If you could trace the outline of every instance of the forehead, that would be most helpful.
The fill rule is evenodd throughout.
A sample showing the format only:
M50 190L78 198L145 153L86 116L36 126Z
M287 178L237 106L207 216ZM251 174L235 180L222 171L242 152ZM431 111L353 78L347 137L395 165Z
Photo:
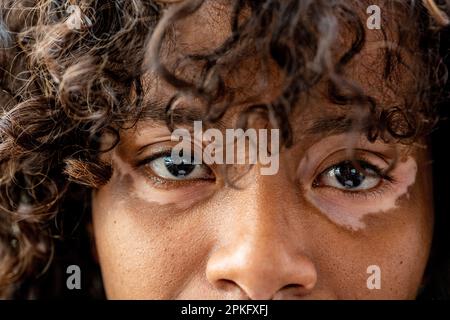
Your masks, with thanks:
M399 47L399 25L409 21L403 10L395 7L396 1L383 1L357 1L347 2L349 7L361 18L361 23L365 26L369 16L366 11L368 6L376 3L382 10L382 30L365 30L365 41L362 51L354 57L344 70L345 77L356 84L369 96L373 97L379 106L392 106L403 107L407 98L413 90L414 80L414 70L420 63L413 53L416 45L413 39L402 39L402 47ZM164 42L161 58L162 62L169 67L176 65L174 73L183 78L195 81L202 69L203 64L192 61L182 64L178 58L190 55L210 53L222 45L231 35L232 0L207 0L197 11L178 21L172 26ZM221 75L226 85L226 91L234 95L234 106L244 107L247 105L271 102L282 93L284 76L273 60L268 62L258 50L242 52L233 65L222 64ZM169 85L157 75L148 73L144 78L144 84L148 105L157 99L162 105L179 90ZM319 112L317 108L306 114L312 117L318 113L336 113L337 109L330 103L323 103L327 98L327 88L326 81L322 81L299 103L304 105L303 110L318 104L322 105ZM339 54L348 49L355 36L354 31L342 22L336 32L336 38L332 54L335 63ZM388 61L394 51L400 56L403 63ZM385 73L390 62L393 67L388 78ZM243 19L250 14L250 10L243 10ZM196 105L201 105L202 101L196 101ZM343 114L347 111L339 109ZM301 42L295 45L302 46Z

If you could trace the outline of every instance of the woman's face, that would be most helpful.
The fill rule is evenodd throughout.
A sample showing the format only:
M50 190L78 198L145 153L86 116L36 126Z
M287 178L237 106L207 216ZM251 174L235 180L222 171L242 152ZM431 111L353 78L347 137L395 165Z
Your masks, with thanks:
M353 130L344 119L358 112L355 107L338 107L329 102L320 84L309 97L301 100L291 118L294 141L292 149L282 149L279 155L279 168L276 174L262 176L259 163L243 175L247 168L243 165L230 166L229 178L241 176L236 189L226 185L220 165L170 166L170 148L175 145L165 124L163 107L176 91L155 76L149 75L145 82L148 117L133 128L122 132L120 144L104 158L113 164L113 175L108 183L93 193L93 223L96 246L107 297L115 299L412 299L416 297L428 259L432 235L433 215L430 159L425 144L403 145L398 143L368 142L364 133ZM278 96L281 76L273 66L263 73L256 56L252 55L227 75L227 83L237 91L237 102L216 126L221 131L234 127L241 111L257 102L270 102ZM399 70L394 89L381 78L382 60L380 51L372 49L380 35L378 31L369 32L366 47L349 67L347 73L382 105L400 105L410 85L407 73ZM183 50L202 50L215 47L227 36L227 13L231 9L220 2L207 1L200 10L177 26L177 40ZM182 126L189 127L194 124L189 121L198 110L187 101L179 112L186 115ZM255 128L267 128L263 118L253 122ZM393 162L397 163L386 176L383 172Z

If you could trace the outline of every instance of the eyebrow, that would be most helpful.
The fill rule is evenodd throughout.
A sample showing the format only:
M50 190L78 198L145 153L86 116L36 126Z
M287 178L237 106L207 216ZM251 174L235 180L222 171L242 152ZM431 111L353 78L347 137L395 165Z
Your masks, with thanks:
M355 129L356 127L354 122L351 118L344 116L340 116L336 117L324 117L314 121L312 125L306 130L306 133L316 135L320 134L323 135L333 135L347 133ZM364 131L365 127L362 128Z
M346 116L338 116L336 117L330 116L314 120L311 126L306 129L306 134L317 135L322 135L326 136L347 133L355 129L355 125L354 120ZM142 119L153 121L156 125L165 124L169 116L167 112L168 104L165 100L144 100L143 105ZM173 125L179 125L192 126L194 122L204 120L205 114L205 110L197 107L183 107L181 108L175 108L172 113ZM225 123L220 119L213 124L222 129L227 127Z
M203 120L205 115L204 110L194 107L174 108L170 115L168 112L168 104L161 100L153 100L149 101L143 100L143 110L141 116L143 120L148 120L156 122L158 124L166 124L168 120L172 119L174 125L184 125L188 126L193 124L194 121L198 121Z

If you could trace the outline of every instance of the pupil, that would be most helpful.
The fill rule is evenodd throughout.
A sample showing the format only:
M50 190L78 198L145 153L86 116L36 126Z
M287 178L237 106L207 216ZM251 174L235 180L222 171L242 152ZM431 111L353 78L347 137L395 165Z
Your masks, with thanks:
M355 168L353 166L350 162L346 162L337 166L334 170L334 174L339 183L346 188L355 188L361 185L364 180L365 180L365 176L361 173Z
M192 173L195 168L195 165L186 162L191 162L184 158L181 164L174 164L172 158L168 156L164 158L164 162L167 169L172 175L178 178L182 178L187 176L191 173Z

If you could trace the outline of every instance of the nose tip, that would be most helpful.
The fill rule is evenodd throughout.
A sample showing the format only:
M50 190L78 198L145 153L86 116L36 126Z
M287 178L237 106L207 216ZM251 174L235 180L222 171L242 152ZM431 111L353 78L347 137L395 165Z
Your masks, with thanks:
M298 298L309 294L315 286L317 281L317 273L314 265L310 259L303 254L293 255L287 255L286 251L274 248L268 252L257 246L242 247L238 248L224 248L214 253L208 262L206 273L209 282L217 289L227 291L228 293L238 291L245 298L256 300L281 299Z

